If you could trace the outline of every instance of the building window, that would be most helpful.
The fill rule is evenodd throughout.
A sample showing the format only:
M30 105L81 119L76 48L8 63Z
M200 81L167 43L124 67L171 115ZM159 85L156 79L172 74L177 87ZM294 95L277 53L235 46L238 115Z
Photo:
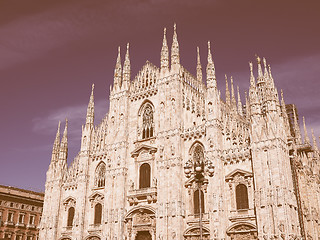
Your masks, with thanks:
M16 236L15 240L22 240L22 235L16 235Z
M35 220L35 216L34 215L30 215L29 219L29 223L30 225L34 225Z
M144 110L142 120L142 139L146 139L150 138L154 136L153 127L153 112L152 108L150 104L147 104Z
M101 224L102 214L102 205L99 203L98 202L95 206L94 217L94 224Z
M5 233L4 236L5 239L11 239L11 236L13 236L9 233Z
M145 188L149 188L150 186L151 172L151 168L149 164L147 163L145 163L140 166L140 172L139 170L140 176L139 187L140 189Z
M25 207L23 203L21 206L21 209L25 209L23 208Z
M95 187L104 187L105 185L105 178L106 168L105 163L101 162L97 167L96 169L95 176Z
M200 203L199 205L200 201L199 190L195 190L197 191L194 191L194 213L195 215L199 215L200 213ZM204 198L204 194L202 190L200 191L201 193L201 213L204 213L205 211Z
M243 184L238 184L236 187L236 199L237 209L239 210L243 209L247 209L249 208L248 199L247 187Z
M13 222L13 213L12 212L8 212L8 216L7 221L9 222Z
M10 203L10 207L13 207L13 203Z
M19 217L18 222L20 223L24 223L24 219L25 215L23 214L19 214Z
M73 226L73 222L75 213L75 209L74 207L70 207L68 210L68 214L67 225L68 227L72 227Z

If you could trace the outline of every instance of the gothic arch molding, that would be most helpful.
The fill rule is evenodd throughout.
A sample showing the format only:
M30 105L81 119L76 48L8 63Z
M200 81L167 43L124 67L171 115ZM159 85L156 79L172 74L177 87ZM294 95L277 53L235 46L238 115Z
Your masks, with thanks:
M91 234L84 239L86 240L101 240L101 236L100 236L97 234Z
M199 226L193 226L188 228L184 231L183 235L186 240L189 240L194 239L194 238L199 236L200 234L200 230ZM204 226L203 225L202 230L203 238L204 240L209 239L210 235L210 229Z
M142 114L145 108L148 104L151 105L151 106L153 110L155 109L154 105L149 99L145 99L141 104L139 109L138 112L138 116L139 118Z
M65 206L65 210L66 210L70 207L74 207L75 209L76 203L76 199L73 197L70 196L68 197L64 200L63 201L63 205Z
M257 229L255 225L251 223L245 222L240 222L236 223L227 228L227 233L231 238L233 240L242 239L246 239L250 240L252 239L256 239L257 233Z
M72 238L71 237L67 237L63 236L64 237L61 237L57 240L71 240Z
M192 155L194 151L197 146L201 146L203 150L203 152L205 152L205 148L202 142L201 142L197 140L190 146L189 151L189 156L193 156Z
M125 216L125 219L132 217L133 214L137 211L143 210L147 210L148 211L153 213L151 214L156 214L156 210L153 207L149 206L136 206L138 207L134 207L130 210L128 212Z
M93 192L89 197L89 202L91 203L91 207L93 207L94 204L99 203L103 205L104 195L98 192Z

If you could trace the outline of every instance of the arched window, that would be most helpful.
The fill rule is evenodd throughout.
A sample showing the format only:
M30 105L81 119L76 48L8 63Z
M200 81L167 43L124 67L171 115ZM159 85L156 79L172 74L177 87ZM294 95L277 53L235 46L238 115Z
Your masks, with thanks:
M70 207L68 210L68 214L67 225L68 227L72 227L73 226L73 222L75 213L75 209L74 207Z
M139 182L139 187L140 189L144 188L148 188L150 187L151 169L150 165L147 163L145 163L140 166L140 172L139 170L140 175Z
M94 224L101 224L102 214L102 205L99 203L98 202L95 206L94 215Z
M147 139L153 137L154 133L153 132L153 112L152 108L150 104L147 104L144 110L142 118L142 139Z
M96 169L95 176L95 187L104 187L105 185L105 178L106 168L105 163L101 162L103 163L100 163Z
M195 190L197 191L194 191L194 213L195 215L199 215L200 213L200 204L198 203L200 203L199 199L200 201L199 194L199 190ZM204 194L202 190L200 191L201 193L201 212L204 213L205 211L204 198Z
M194 149L193 155L193 159L195 163L199 162L200 163L202 162L203 164L204 160L204 154L203 149L201 145L197 144Z
M249 208L248 199L247 187L243 184L240 184L236 186L236 197L237 209L247 209Z

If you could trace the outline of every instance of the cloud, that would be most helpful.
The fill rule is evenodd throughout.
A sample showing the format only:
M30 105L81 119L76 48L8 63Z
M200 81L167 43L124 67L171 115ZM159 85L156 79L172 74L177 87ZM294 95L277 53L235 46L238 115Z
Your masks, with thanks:
M73 138L76 136L80 136L81 132L81 127L85 122L87 106L85 103L81 105L69 106L60 108L53 111L48 112L45 116L37 117L32 120L33 124L33 131L38 134L51 135L53 136L57 129L58 122L61 121L63 127L66 117L68 120L68 138ZM107 111L107 105L106 101L100 100L95 102L95 122L100 121Z

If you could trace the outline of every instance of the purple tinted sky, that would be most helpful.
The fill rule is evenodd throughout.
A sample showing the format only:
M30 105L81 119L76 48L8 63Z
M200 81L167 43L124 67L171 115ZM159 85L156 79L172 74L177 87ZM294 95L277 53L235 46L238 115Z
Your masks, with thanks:
M0 2L0 58L1 100L0 184L44 190L45 174L50 161L52 144L59 120L69 119L69 164L79 150L81 129L91 88L91 84L95 82L96 124L107 113L108 105L109 86L112 82L118 44L122 47L122 60L124 56L125 43L130 42L130 53L133 77L147 60L159 66L159 59L162 40L163 28L167 27L168 42L171 45L173 23L176 22L180 47L181 62L190 72L195 73L196 53L196 46L200 47L203 69L206 65L207 52L206 41L211 40L218 81L218 87L223 93L225 88L224 74L233 75L235 84L239 86L243 99L249 85L248 61L255 61L255 54L266 57L271 67L278 90L283 89L286 103L296 103L300 117L305 115L309 131L313 127L318 137L320 133L319 66L320 60L319 1L291 1L205 0L192 1L188 0L132 0L128 1L76 0L57 1L53 0L32 0L26 1L13 0Z

